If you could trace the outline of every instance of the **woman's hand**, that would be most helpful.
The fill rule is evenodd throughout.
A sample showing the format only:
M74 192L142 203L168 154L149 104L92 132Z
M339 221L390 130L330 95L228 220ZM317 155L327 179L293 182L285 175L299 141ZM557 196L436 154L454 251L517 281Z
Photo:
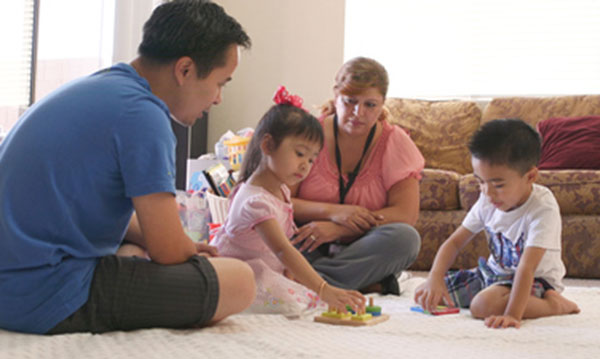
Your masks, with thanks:
M348 305L356 312L364 312L366 300L362 294L354 290L347 290L335 287L326 283L321 292L321 299L327 303L331 308L335 308L340 312L347 313L346 305Z
M198 255L206 257L217 257L218 255L218 251L216 247L212 246L209 245L203 242L197 242L199 243L195 243L197 254Z
M303 244L297 249L302 252L308 249L309 252L312 252L322 244L334 241L340 238L340 228L338 224L328 221L313 221L299 228L294 238L291 243L294 245L301 243Z
M383 216L378 215L363 207L356 205L341 204L343 205L337 205L333 214L330 219L334 222L339 224L353 231L362 233L377 225L379 221L383 221Z

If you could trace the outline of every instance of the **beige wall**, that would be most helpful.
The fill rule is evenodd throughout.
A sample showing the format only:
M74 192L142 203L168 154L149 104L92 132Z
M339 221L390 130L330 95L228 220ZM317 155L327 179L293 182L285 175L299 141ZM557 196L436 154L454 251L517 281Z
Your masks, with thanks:
M233 81L225 87L223 103L212 108L209 116L208 151L213 152L214 144L223 133L229 129L236 131L245 127L255 127L262 116L272 104L272 95L280 84L284 85L293 93L303 97L305 105L313 114L317 114L316 108L332 96L333 79L343 60L344 36L344 0L215 0L232 16L240 22L252 40L252 48L242 52L241 62L233 77Z

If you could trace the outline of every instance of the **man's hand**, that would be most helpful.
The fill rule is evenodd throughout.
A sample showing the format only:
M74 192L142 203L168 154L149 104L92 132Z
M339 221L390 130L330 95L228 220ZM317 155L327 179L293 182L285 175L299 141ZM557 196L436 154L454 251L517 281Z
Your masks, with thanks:
M218 252L217 248L206 243L202 242L195 243L195 244L197 252L198 255L206 257L216 257L218 256Z

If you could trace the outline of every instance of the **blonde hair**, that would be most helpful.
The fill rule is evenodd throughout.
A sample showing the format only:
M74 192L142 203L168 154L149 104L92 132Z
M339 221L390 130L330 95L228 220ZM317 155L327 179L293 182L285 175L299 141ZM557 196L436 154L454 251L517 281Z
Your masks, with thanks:
M356 57L348 61L341 67L336 76L333 89L336 96L342 94L351 96L359 94L370 88L377 88L385 100L387 94L389 83L388 75L386 69L376 60L364 57ZM330 100L321 106L321 115L329 116L335 113L335 107L334 100ZM383 119L387 117L388 111L384 108L382 115Z

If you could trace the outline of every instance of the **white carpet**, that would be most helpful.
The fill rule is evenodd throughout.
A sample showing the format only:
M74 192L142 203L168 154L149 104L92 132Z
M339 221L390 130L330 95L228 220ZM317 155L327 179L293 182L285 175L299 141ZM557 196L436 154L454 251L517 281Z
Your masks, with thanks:
M236 315L211 328L195 330L170 330L158 329L109 333L100 335L80 334L53 336L26 335L0 331L0 358L125 358L129 359L138 358L314 358L475 358L479 359L508 358L600 358L600 281L594 281L591 287L585 287L590 281L568 281L564 295L577 302L582 310L580 314L523 321L521 329L494 330L486 328L482 321L473 319L466 309L459 314L434 317L410 311L414 289L424 278L414 277L402 282L404 292L401 297L375 297L375 304L381 306L391 317L388 321L371 327L351 327L327 325L313 322L311 318L290 320L278 315Z

